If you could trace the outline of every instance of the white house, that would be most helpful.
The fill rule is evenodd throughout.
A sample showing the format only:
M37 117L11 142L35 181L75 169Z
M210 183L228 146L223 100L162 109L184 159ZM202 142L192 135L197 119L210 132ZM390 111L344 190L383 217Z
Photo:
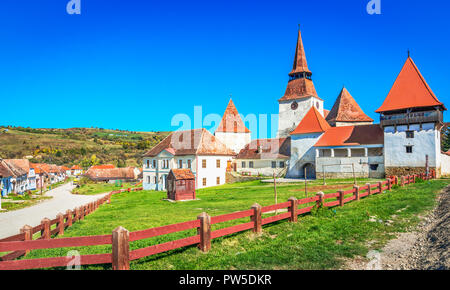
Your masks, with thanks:
M204 128L184 131L177 131L171 134L144 155L143 161L143 187L147 190L165 190L167 183L167 177L171 169L176 168L186 168L191 169L196 179L196 188L201 188L224 184L227 165L232 159L235 153Z

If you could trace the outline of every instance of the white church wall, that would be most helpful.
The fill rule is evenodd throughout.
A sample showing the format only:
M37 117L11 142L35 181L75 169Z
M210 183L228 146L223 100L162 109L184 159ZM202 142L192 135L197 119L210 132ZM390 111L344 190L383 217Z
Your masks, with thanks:
M317 141L322 135L324 133L309 133L311 134L291 135L291 155L289 163L289 167L287 171L286 177L291 178L298 178L304 176L303 166L308 163L315 164L315 151L314 146Z
M440 140L439 133L434 127L433 123L422 124L422 129L421 131L419 125L410 125L409 130L414 131L414 138L406 138L407 125L397 127L397 131L394 133L394 127L385 127L384 140L385 164L386 168L393 167L425 167L426 161L426 155L428 155L428 165L431 167L439 166L438 147L438 145ZM407 154L406 150L406 146L412 146L412 152Z
M441 160L441 175L444 175L449 176L450 174L450 156L445 154L440 154Z

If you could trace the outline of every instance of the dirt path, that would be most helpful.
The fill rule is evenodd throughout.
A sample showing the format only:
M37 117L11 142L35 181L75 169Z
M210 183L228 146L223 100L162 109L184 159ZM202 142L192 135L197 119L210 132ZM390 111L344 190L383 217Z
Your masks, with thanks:
M81 206L98 199L106 194L92 195L73 195L70 191L75 187L69 183L67 183L47 192L45 195L54 197L52 199L46 200L35 205L14 211L0 213L0 238L4 238L13 235L18 234L20 229L26 224L34 227L39 224L42 219L46 217L52 219L54 219L58 213L64 213L69 209L73 209L76 207Z
M365 269L377 267L377 269L390 270L410 270L414 269L421 270L438 270L450 269L450 186L447 186L441 193L438 198L438 206L428 215L423 217L415 232L401 233L394 239L389 241L379 254L375 252L369 254L376 258L368 262L367 259L358 258L350 261L345 265L344 269Z

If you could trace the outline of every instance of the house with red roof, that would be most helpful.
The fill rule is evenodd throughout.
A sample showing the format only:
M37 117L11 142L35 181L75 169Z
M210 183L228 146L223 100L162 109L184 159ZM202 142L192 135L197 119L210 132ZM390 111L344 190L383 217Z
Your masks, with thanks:
M74 176L79 176L83 174L83 169L78 165L73 165L71 168L71 175Z
M150 150L144 154L143 181L143 185L144 189L160 190L166 190L167 186L167 178L171 169L190 169L195 177L195 184L196 188L201 188L224 184L227 165L231 162L236 153L228 147L206 129L194 129L183 131L175 131Z

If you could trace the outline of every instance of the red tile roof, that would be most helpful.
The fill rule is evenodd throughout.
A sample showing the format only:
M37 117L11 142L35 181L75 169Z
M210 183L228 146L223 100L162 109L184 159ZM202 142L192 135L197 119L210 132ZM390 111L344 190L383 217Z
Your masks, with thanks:
M317 109L314 106L310 108L310 109L303 118L300 122L296 129L294 130L290 133L291 135L300 134L315 133L319 133L324 132L330 128L330 126L323 117Z
M107 180L126 179L133 180L137 178L137 174L135 172L134 167L128 167L126 168L122 168L94 169L89 169L84 175L84 176L93 180L97 180L98 181L103 180Z
M315 145L315 147L340 146L368 145L379 144L384 144L384 134L382 128L377 124L373 125L346 126L338 127L332 127L327 130L320 138Z
M0 160L0 177L13 177L14 175L14 174L6 163L2 160Z
M182 180L191 179L195 179L195 177L191 170L189 169L172 169L170 174L169 175L172 173L175 178L175 180Z
M323 109L324 115L325 120L328 115L330 111L330 110Z
M73 165L71 168L71 170L82 170L82 168L81 167L77 165Z
M420 107L425 107L440 106L445 110L444 104L439 101L430 88L423 77L412 59L408 57L404 65L387 96L380 108L375 111L378 113L409 108Z
M249 133L250 131L245 125L234 104L232 100L230 99L220 124L219 125L216 131L216 132L220 132Z
M95 165L90 168L91 169L111 169L116 167L112 164L105 164L103 165Z
M279 101L287 101L291 100L307 98L312 97L322 100L323 99L319 98L317 94L312 80L305 78L299 78L289 81L284 95Z
M253 140L242 149L236 157L236 159L287 159L291 156L290 147L290 137L286 138L276 139L261 139Z
M293 75L296 73L304 72L311 73L311 72L308 67L305 53L300 29L298 31L298 36L295 54L293 66L293 68L289 75Z
M331 110L325 119L330 123L339 122L373 122L373 120L365 114L351 95L345 87L341 91L334 104Z
M30 163L28 159L4 159L5 164L6 164L13 173L15 178L16 177L28 174L29 172L30 167Z
M145 154L144 157L152 157L156 156L164 150L166 150L177 156L188 155L227 155L232 156L236 154L230 149L229 149L206 129L192 129L194 130L179 131L173 132Z

